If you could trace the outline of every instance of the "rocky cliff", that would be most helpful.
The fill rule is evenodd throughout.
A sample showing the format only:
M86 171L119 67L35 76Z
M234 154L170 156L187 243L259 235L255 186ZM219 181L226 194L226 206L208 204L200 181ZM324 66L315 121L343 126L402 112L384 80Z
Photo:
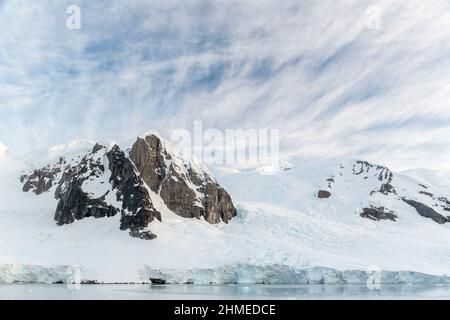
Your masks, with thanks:
M164 204L171 211L181 217L203 219L212 224L223 222L228 223L236 214L236 210L229 194L205 169L181 158L173 152L161 138L155 134L149 134L137 139L128 155L117 144L109 148L98 144L87 154L78 159L68 161L62 154L56 162L24 174L20 177L24 192L31 192L40 195L53 191L57 202L54 218L58 225L70 224L89 217L100 218L114 217L120 213L120 229L128 231L132 237L149 240L156 238L149 225L156 219L162 221L162 214L153 204L153 199Z
M166 147L163 143L160 138L152 134L137 139L130 152L130 158L135 164L142 178L152 191L160 195L167 207L178 215L187 218L203 218L207 221L212 224L218 223L222 221L226 223L236 215L236 211L229 195L215 180L212 176L201 168L183 160L167 151Z

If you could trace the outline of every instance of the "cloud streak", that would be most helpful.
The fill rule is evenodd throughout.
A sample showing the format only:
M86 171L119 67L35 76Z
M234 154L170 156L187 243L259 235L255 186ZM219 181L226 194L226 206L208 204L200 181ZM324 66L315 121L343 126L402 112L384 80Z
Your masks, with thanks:
M120 141L151 128L167 135L176 128L192 129L194 120L203 120L205 128L277 128L281 129L282 149L285 157L299 159L360 157L401 169L427 167L450 171L450 86L450 10L448 1L436 0L429 4L419 1L319 1L171 1L78 1L82 14L82 30L69 30L65 27L66 9L72 1L25 1L7 0L0 3L0 140L12 149L23 152L36 145L60 143L77 138ZM381 11L381 30L369 30L366 26L368 5L377 5Z

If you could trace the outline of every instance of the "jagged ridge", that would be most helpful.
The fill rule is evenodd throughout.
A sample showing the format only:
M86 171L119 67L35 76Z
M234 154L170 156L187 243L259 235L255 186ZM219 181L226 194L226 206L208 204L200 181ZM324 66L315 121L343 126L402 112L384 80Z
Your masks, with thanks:
M101 218L114 216L121 212L121 230L129 230L131 236L138 238L150 240L157 237L149 229L149 225L155 218L162 221L161 212L153 206L152 197L160 197L163 203L176 214L185 218L203 218L211 224L227 222L236 216L236 210L230 196L209 173L175 155L156 134L150 134L136 140L128 156L117 144L110 148L97 144L94 149L79 160L66 161L65 157L60 157L57 163L48 165L29 174L25 174L20 177L24 192L32 192L39 195L55 189L55 197L58 202L54 218L58 225L68 224L89 217Z
M368 192L363 196L367 199L374 198L381 205L377 206L371 205L361 208L360 217L377 221L382 220L398 221L398 217L394 212L388 208L388 204L384 204L389 197L409 205L422 217L429 218L440 224L444 224L450 221L449 217L438 211L450 211L450 201L444 196L436 196L430 191L431 187L420 183L415 183L412 190L406 191L406 186L402 186L395 178L393 172L386 167L372 164L366 161L357 160L350 167L345 165L340 165L337 173L326 180L326 187L318 191L317 197L320 199L326 199L330 198L335 194L341 192L335 189L347 189L346 193L357 193L361 189ZM335 186L339 183L339 187Z

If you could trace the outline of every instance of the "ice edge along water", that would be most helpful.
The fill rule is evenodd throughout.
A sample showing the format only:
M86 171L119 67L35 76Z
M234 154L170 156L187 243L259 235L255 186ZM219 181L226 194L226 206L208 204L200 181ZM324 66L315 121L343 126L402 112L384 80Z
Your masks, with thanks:
M187 270L165 269L153 269L147 266L140 271L141 277L132 281L127 281L122 283L147 284L154 282L167 285L176 284L207 285L236 284L246 285L253 284L281 284L304 285L366 285L376 277L377 284L391 284L395 285L410 284L418 285L443 284L450 284L450 278L445 276L435 276L417 272L405 271L380 271L376 273L360 270L348 270L342 271L331 268L319 267L314 267L303 269L298 269L283 265L273 265L259 266L244 264L235 264L213 269L191 269ZM82 278L82 268L77 276L77 266L37 266L17 264L7 265L0 265L0 284L24 283L55 284L65 283L70 284L80 283L89 284L116 284L121 282Z

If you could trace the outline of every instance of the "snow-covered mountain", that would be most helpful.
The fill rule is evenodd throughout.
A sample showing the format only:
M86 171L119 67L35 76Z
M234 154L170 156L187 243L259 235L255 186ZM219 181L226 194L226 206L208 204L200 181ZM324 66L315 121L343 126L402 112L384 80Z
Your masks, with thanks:
M154 133L147 133L138 138L129 148L80 140L70 144L35 151L0 168L0 282L23 281L57 282L67 280L67 266L81 266L81 279L103 282L148 282L150 278L159 278L168 282L207 283L365 283L367 267L385 270L381 281L394 283L411 282L447 282L450 271L449 189L446 178L434 172L420 170L398 173L384 167L357 160L345 161L341 164L321 162L282 163L282 169L230 170L223 168L210 168L214 175L200 164L186 161L175 153L169 143Z
M138 138L129 152L122 151L118 145L114 144L108 147L96 143L90 152L68 159L63 155L59 155L55 161L41 168L36 168L20 177L24 192L31 192L38 196L44 193L53 193L57 202L54 219L59 226L69 224L90 217L98 218L113 217L120 214L120 230L128 230L132 237L148 240L156 239L156 235L150 231L150 223L156 219L161 221L161 210L169 210L184 218L203 218L210 223L227 222L236 216L236 210L228 193L220 186L212 175L200 166L182 159L172 151L168 143L154 133L150 133Z
M406 216L401 217L395 212L402 212L401 208L405 203L414 208L420 216L431 219L437 223L444 224L449 222L450 208L450 200L442 192L431 185L416 180L406 175L396 174L390 171L387 167L371 164L365 161L357 161L350 165L341 165L335 174L329 177L324 188L318 191L318 197L324 199L331 198L331 201L342 201L350 203L360 203L363 207L360 214L361 217L376 220L389 220L396 221L401 218L408 219Z

